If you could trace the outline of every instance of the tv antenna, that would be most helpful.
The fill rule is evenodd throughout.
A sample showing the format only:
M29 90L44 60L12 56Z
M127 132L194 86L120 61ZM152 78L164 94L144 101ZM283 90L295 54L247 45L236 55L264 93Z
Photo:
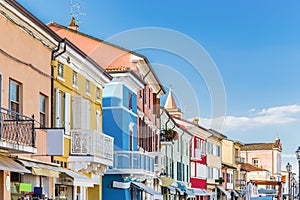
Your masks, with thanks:
M86 13L84 13L80 12L80 10L82 7L80 2L78 0L75 4L73 1L74 0L70 0L70 12L71 18L74 18L75 19L77 24L82 23L79 19L79 16L86 16ZM75 14L74 12L74 8L76 9Z

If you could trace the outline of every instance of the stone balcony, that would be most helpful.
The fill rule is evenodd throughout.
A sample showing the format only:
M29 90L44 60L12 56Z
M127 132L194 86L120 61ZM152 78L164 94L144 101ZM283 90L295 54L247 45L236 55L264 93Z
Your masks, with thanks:
M148 154L150 153L145 153L137 151L115 151L114 154L114 159L113 166L108 169L105 173L108 174L118 174L127 175L133 178L141 179L155 176L155 156Z
M108 167L113 165L113 145L114 139L108 135L92 130L71 130L71 155L68 159L69 167L76 171L81 171L89 173L90 172L96 174L102 174Z

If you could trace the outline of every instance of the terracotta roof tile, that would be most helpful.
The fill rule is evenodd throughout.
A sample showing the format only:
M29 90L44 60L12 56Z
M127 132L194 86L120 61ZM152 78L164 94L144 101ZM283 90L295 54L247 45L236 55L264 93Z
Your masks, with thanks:
M125 71L130 70L130 68L125 66L106 66L105 69L107 71L111 71L109 72L116 71Z
M278 148L281 152L282 148L282 146L280 142L280 140L281 139L277 138L276 139L274 142L270 143L256 143L244 144L241 148L242 151L251 150L273 150L274 148Z
M263 168L257 167L248 163L244 163L242 164L241 165L241 169L245 171L251 172L252 171L269 171Z

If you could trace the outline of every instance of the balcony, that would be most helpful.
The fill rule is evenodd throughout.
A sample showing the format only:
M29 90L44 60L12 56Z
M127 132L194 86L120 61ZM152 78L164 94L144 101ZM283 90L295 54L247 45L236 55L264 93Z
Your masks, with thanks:
M241 187L246 185L246 181L244 180L235 180L235 186L237 187Z
M245 158L241 157L235 157L235 161L237 164L241 164L245 163Z
M89 173L89 172L97 174L101 174L108 168L106 167L112 166L113 162L113 143L114 139L111 137L102 133L92 130L72 130L71 133L72 134L71 141L71 155L68 160L70 168L76 171L80 170Z
M11 154L30 153L32 154L37 153L37 149L35 147L35 136L34 119L13 111L2 108L1 107L0 124L0 148L4 152Z
M106 174L116 174L131 175L139 178L142 179L141 177L153 177L155 174L155 156L150 155L149 153L145 153L136 151L116 151L115 153L114 151L114 156L113 167L110 167L106 172Z

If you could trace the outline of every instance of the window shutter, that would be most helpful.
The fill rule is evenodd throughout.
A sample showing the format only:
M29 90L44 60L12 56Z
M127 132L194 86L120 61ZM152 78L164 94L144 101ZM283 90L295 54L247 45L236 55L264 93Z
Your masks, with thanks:
M73 121L73 129L89 130L90 128L90 107L89 102L88 100L83 98L80 96L74 96L73 99L72 113Z
M73 96L72 107L72 128L75 129L81 129L81 114L82 116L81 111L82 110L81 107L82 107L81 98L80 96Z
M90 129L90 110L89 101L85 99L82 99L82 121L81 119L82 123L82 130L86 130Z
M65 130L65 134L70 134L70 102L71 104L70 99L70 94L66 92L65 93L65 100L64 104L65 110L64 114L65 114L64 124Z
M56 123L56 127L61 127L61 108L62 110L61 105L61 94L58 88L55 89L56 99L56 121L55 119Z
M96 128L97 132L100 132L100 112L98 109L96 112Z

